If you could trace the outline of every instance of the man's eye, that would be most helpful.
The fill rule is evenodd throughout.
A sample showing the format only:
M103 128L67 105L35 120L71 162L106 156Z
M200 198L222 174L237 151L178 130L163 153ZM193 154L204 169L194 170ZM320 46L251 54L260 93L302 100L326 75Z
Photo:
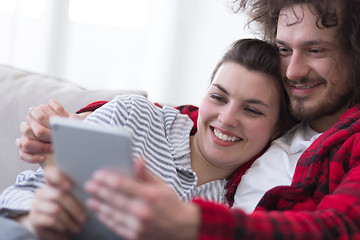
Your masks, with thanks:
M324 53L325 51L322 49L311 49L308 51L312 54L319 55Z
M283 56L288 56L293 52L289 49L284 47L278 46L279 52L280 55Z

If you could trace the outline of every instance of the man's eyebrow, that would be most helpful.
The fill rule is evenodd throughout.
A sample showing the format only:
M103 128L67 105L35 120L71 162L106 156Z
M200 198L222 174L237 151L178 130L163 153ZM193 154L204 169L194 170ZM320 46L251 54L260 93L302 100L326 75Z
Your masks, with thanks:
M319 40L315 40L305 41L300 44L300 45L305 46L309 46L318 44L322 44L333 45L334 43L330 41L325 40L321 40L321 39ZM286 45L284 46L288 45L287 43L281 40L277 39L276 38L276 43L282 45Z
M285 42L278 39L275 40L277 44L286 45L286 43Z

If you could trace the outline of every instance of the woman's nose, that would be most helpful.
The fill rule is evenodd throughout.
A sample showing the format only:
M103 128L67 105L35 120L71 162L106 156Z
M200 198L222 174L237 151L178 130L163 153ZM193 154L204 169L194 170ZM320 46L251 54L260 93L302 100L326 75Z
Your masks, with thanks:
M218 116L218 119L223 125L233 127L237 127L239 124L238 114L236 110L231 107L227 107L220 112Z

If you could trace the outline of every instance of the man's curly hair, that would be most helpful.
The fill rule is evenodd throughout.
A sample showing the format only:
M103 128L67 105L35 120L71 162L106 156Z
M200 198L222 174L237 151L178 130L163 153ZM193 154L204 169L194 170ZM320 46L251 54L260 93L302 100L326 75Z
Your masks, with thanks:
M290 7L296 4L306 4L310 6L314 14L318 18L317 27L324 27L328 28L333 27L340 26L336 35L338 37L336 40L342 54L342 61L350 68L349 77L353 81L354 87L353 104L360 102L360 0L234 0L232 3L236 11L243 11L247 13L250 18L248 26L252 27L255 24L260 35L267 41L274 42L276 37L278 16L281 9L285 7ZM301 16L298 20L301 21Z

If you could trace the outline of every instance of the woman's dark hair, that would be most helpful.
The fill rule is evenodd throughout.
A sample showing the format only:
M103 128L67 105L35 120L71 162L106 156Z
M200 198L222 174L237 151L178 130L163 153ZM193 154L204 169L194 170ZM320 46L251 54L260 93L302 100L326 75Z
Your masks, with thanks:
M249 24L253 23L257 24L258 31L266 41L275 42L277 30L277 23L280 10L285 7L290 7L296 4L305 4L311 7L312 12L318 18L317 25L319 28L326 27L324 28L338 27L336 36L336 40L342 55L342 61L344 65L349 67L349 78L353 88L352 104L360 103L360 82L359 78L360 74L360 0L273 0L233 0L232 4L235 11L243 11L247 12L250 18ZM302 21L301 15L298 22Z
M211 82L212 82L221 65L227 62L234 62L246 68L247 70L262 73L271 76L280 94L280 107L279 120L277 124L278 133L275 138L280 136L292 127L296 123L295 118L291 115L289 98L282 84L280 73L279 53L278 48L274 45L258 39L241 39L233 43L232 47L228 50L215 67L211 76Z

